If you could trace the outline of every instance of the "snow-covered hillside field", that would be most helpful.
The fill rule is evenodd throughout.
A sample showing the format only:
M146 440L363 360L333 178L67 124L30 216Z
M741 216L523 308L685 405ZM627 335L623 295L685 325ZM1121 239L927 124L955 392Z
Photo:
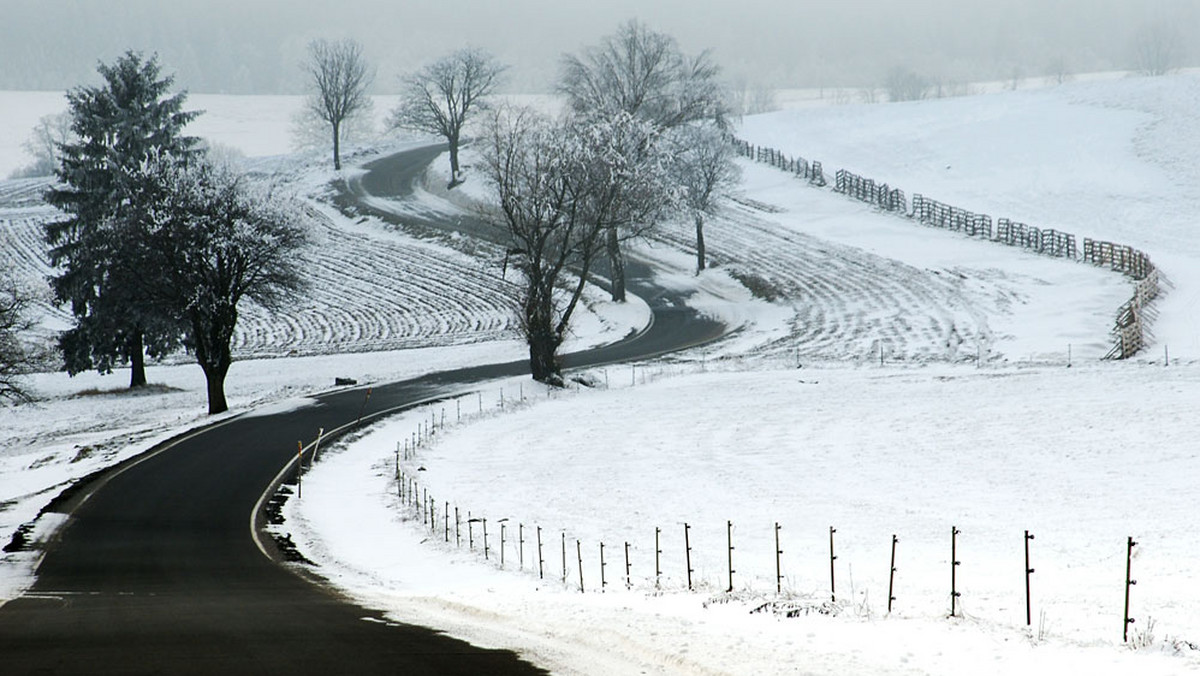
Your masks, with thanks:
M1117 273L970 239L883 213L765 166L743 163L745 190L706 233L715 268L692 275L689 223L669 224L637 253L657 266L660 282L696 291L690 302L734 327L729 339L666 362L591 373L603 387L554 397L525 383L527 403L512 407L518 381L487 385L461 409L487 412L441 432L401 469L437 498L488 519L492 548L506 518L506 570L474 553L447 547L396 504L395 450L430 412L417 411L325 456L305 481L305 499L289 503L291 535L337 586L402 620L426 622L484 644L511 647L563 673L1004 673L1057 670L1167 674L1200 670L1200 594L1193 590L1200 550L1189 521L1200 462L1191 444L1200 352L1195 304L1200 290L1200 248L1186 227L1200 197L1190 174L1200 162L1200 131L1190 133L1200 79L1184 75L897 105L815 107L747 118L740 136L845 169L969 209L1135 246L1147 252L1175 285L1161 301L1150 350L1126 364L1103 363L1114 317L1132 285ZM240 339L244 355L311 355L236 363L229 383L242 405L315 391L337 374L386 379L446 364L512 357L521 347L503 339L508 316L467 254L319 208L333 269L374 271L326 279L337 295L312 303L333 320L296 325L266 316ZM0 525L9 530L57 484L81 473L69 460L78 455L90 468L137 451L176 426L194 423L203 387L196 367L179 365L150 372L174 404L113 425L112 407L145 408L120 392L73 396L98 382L48 374L33 379L45 401L1 410ZM479 281L478 304L434 313L484 320L482 325L404 315L384 301L396 294L427 294L411 281L428 273ZM828 599L828 527L837 527L838 612L789 618L749 612L774 598L773 523L782 523L784 602L815 611ZM547 581L512 572L517 524L546 529ZM1120 641L1125 537L1136 537L1133 635L1147 648L1131 652ZM949 620L950 527L962 528L959 553L963 619ZM1024 629L1022 536L1033 530L1034 627ZM434 352L349 355L359 326L387 337L364 348L443 345ZM580 336L613 335L639 320L596 308ZM682 541L684 521L693 526L697 592L685 593ZM44 207L12 197L0 211L8 225L45 217ZM896 613L887 617L887 558L891 534L899 535ZM33 238L7 233L27 251L16 262L29 280L44 272ZM216 120L239 119L237 97L216 97L203 105ZM736 595L725 596L727 522L733 522ZM663 590L651 588L655 526L663 529ZM307 170L287 174L302 194L320 193L323 174ZM240 124L278 123L244 116L213 138L235 146ZM599 542L607 543L608 592L597 595ZM560 583L560 536L569 536L568 583ZM306 165L312 158L254 159L256 166ZM632 590L624 590L623 542L631 544ZM29 185L8 183L0 192L36 194ZM587 593L578 594L578 538Z
M1189 673L1200 669L1200 595L1194 591L1200 540L1190 535L1199 459L1192 445L1197 387L1193 257L1180 221L1166 218L1189 210L1190 191L1156 188L1152 199L1127 188L1117 194L1146 207L1136 239L1093 205L1123 203L1112 192L1157 171L1146 124L1132 124L1121 103L1166 126L1200 82L1177 76L1157 81L1131 80L909 105L811 109L748 118L743 136L969 208L1143 247L1174 283L1155 328L1159 341L1141 358L1120 364L1102 362L1115 307L1128 295L1129 282L1109 271L1009 250L881 214L766 167L745 163L746 194L709 233L723 271L768 291L781 315L758 311L756 328L704 352L703 361L592 373L612 388L528 404L501 414L493 387L480 420L443 430L400 469L437 503L433 529L399 502L394 453L436 411L416 411L326 458L306 479L305 500L291 504L290 533L333 580L364 602L393 609L395 618L431 622L479 642L516 648L564 673ZM970 129L971 119L989 120L1008 135L990 148L988 171L960 178L964 193L927 178L939 172L888 170L906 160L874 125L886 122L898 137L925 135L929 126L965 127L934 149L952 158L972 157L992 126ZM476 551L445 544L445 503L489 524L489 561L482 561L481 522L473 524ZM1025 179L1077 173L1076 198L1092 208L1093 219L1066 220L1073 206ZM794 618L749 612L776 598L773 527L781 523L783 607L809 612ZM1130 635L1138 650L1121 645L1126 539L1135 537ZM829 589L828 532L836 526L838 615L821 615ZM958 577L960 619L949 620L951 529L960 528ZM1024 626L1024 530L1031 530L1032 628ZM898 535L895 612L887 614L889 544ZM697 591L686 593L683 523L690 526ZM734 526L734 595L727 595L727 523ZM654 588L654 528L662 528L662 589ZM538 526L544 530L546 581L533 574ZM681 224L662 238L686 250L689 231ZM606 591L600 587L599 542L606 542ZM1046 216L1010 206L1021 201L1046 204ZM632 590L625 590L625 542L630 542ZM1046 139L1075 139L1080 148L1046 147ZM501 523L506 532L504 571L499 562ZM567 542L566 583L561 582L563 533ZM518 567L520 529L525 533L523 573ZM1161 363L1164 344L1171 345L1172 366ZM661 243L646 254L674 257ZM581 551L585 594L578 593ZM882 339L886 364L874 363ZM460 409L475 411L474 395Z

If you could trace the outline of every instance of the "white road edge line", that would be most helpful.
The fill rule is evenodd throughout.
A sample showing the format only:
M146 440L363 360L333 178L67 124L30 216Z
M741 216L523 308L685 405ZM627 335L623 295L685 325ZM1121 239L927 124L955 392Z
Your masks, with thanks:
M250 514L249 521L250 533L255 544L264 557L273 562L278 562L269 554L260 537L257 526L257 516L262 509L263 505L282 483L286 474L291 471L303 453L308 451L316 442L314 441L302 447L301 453L294 456L285 464L272 480L256 502ZM472 389L452 394L438 395L377 411L362 417L361 419L346 423L332 430L326 431L321 438L326 441L343 433L346 429L370 420L413 408L426 404L467 394L476 390Z

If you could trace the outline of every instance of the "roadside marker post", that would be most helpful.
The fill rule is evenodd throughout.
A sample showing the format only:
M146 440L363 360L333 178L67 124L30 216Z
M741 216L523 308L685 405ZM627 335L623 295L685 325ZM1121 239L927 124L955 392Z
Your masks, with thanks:
M297 466L297 497L298 499L302 497L302 474L303 466L302 462L303 445L302 441L298 441Z

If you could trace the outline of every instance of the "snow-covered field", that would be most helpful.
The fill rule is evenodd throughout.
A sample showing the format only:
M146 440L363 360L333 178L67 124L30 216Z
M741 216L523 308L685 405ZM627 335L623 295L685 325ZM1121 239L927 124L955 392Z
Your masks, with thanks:
M1017 671L1168 674L1200 671L1200 594L1193 590L1200 543L1188 535L1198 456L1190 448L1200 353L1195 300L1200 291L1200 251L1185 222L1195 208L1200 136L1190 113L1200 79L1183 75L898 105L814 107L746 119L740 135L970 209L1145 249L1175 285L1161 302L1152 349L1127 364L1102 363L1115 310L1129 295L1130 282L1113 272L1042 257L920 226L802 183L770 168L744 163L745 194L707 229L716 268L692 276L688 224L672 224L637 254L658 265L662 282L697 291L690 302L739 327L732 337L683 359L592 373L609 387L547 396L526 382L527 403L512 407L517 381L486 386L461 407L477 416L440 433L402 468L437 498L487 518L491 548L506 517L506 565L447 545L397 505L393 452L428 411L416 411L325 457L305 480L305 501L289 503L289 530L332 583L406 621L425 622L481 643L511 647L562 673L1013 673ZM104 427L114 406L139 408L139 401L119 393L102 394L105 406L71 395L91 384L49 374L34 379L46 401L0 411L6 466L0 475L4 528L80 470L68 461L77 454L94 467L148 446L155 436L197 421L203 389L197 368L178 366L152 372L174 402L124 427ZM341 374L379 380L433 367L518 355L515 342L456 340L458 329L445 322L412 337L444 346L426 361L401 351L385 361L366 354L238 362L229 378L234 406L311 393ZM517 524L545 528L547 580L513 571ZM330 227L371 248L392 235L395 249L435 254L439 265L465 265L460 253L426 250L370 224L348 224L329 216ZM1133 633L1145 649L1129 650L1120 641L1125 541L1135 536ZM949 620L950 526L961 528L959 579L964 618ZM1022 532L1033 530L1034 627L1024 628ZM826 616L830 526L837 527L838 613ZM316 331L287 331L269 317L258 343L263 353ZM887 617L886 561L891 534L898 535L896 610ZM685 592L682 537L689 522L699 592ZM785 595L774 598L773 523L780 522ZM663 528L663 589L651 587L654 527ZM775 599L814 611L794 618L748 612ZM726 523L734 536L735 595L726 595ZM363 275L354 302L375 312L374 276ZM608 592L596 594L601 540L606 543ZM562 532L569 538L568 583L559 582ZM630 542L633 590L624 590L623 542ZM579 594L574 539L580 540L586 593ZM36 208L10 201L10 221ZM609 320L609 335L636 319Z
M1157 304L1161 315L1153 327L1155 352L1167 345L1171 353L1200 358L1200 237L1196 236L1196 214L1200 213L1200 121L1194 113L1200 103L1200 74L1184 74L1164 77L1076 83L1053 88L893 105L852 105L781 112L747 119L740 133L745 139L823 162L828 172L840 167L962 208L1085 236L1126 244L1147 252L1176 287Z
M931 230L801 184L769 168L745 164L746 198L709 231L723 273L754 273L778 295L772 307L794 307L787 332L759 332L757 362L734 359L749 344L745 337L707 351L707 361L592 374L612 386L497 413L494 392L481 419L443 431L400 468L435 498L439 516L432 530L396 497L395 450L431 412L420 410L329 456L307 477L305 501L290 505L292 535L338 586L402 619L426 621L482 643L515 648L562 673L1188 673L1200 670L1200 596L1194 591L1200 544L1189 532L1200 459L1191 447L1198 372L1186 301L1180 318L1164 307L1157 334L1176 359L1168 369L1154 350L1128 364L1101 363L1114 308L1128 295L1128 281L1113 273ZM748 119L743 135L971 208L1143 247L1176 283L1167 300L1186 299L1196 291L1187 247L1176 246L1180 231L1147 213L1136 238L1105 220L1061 221L1074 210L1026 181L1028 163L1041 175L1082 174L1077 188L1090 205L1154 168L1140 128L1103 100L1099 84L898 107L826 108ZM848 124L859 114L889 121L898 137L960 122L967 106L1012 132L993 148L988 172L962 178L965 194L921 174L887 173L899 156L873 126ZM476 551L445 544L444 503L489 521L490 560L482 562L480 522L475 524ZM1196 81L1187 75L1155 83L1116 81L1106 96L1134 107L1138 90L1188 96ZM1126 537L1135 537L1131 636L1138 650L1121 645ZM1076 166L1077 152L1043 148L1046 137L1102 138L1105 147ZM828 529L837 527L838 615L821 615L829 584ZM949 619L950 533L959 527L959 619ZM1023 535L1032 531L1033 627L1024 626ZM971 157L986 126L944 140L954 157ZM899 536L895 612L886 614L889 543ZM684 523L690 523L698 592L685 593ZM828 150L802 148L801 138L862 150L862 167ZM780 522L784 595L775 596L773 524ZM777 599L808 613L792 619L749 611ZM544 528L546 581L533 575L536 526ZM1187 191L1159 191L1164 213L1187 209ZM734 522L734 595L725 594L729 521ZM662 528L663 588L654 588L654 528ZM1046 200L1046 214L1004 210L1020 200ZM908 366L874 365L878 342ZM599 542L606 544L608 588L600 594ZM624 542L630 542L633 590L624 589ZM663 238L686 249L689 232L682 224ZM1022 136L1022 126L1045 120L1060 127ZM522 525L526 537L524 572L515 568ZM497 561L501 522L506 530L505 571ZM562 533L567 537L567 582L561 582ZM577 592L581 550L585 593ZM677 256L661 246L646 255ZM346 528L348 510L362 528Z
M1194 534L1195 428L1188 420L1200 379L1198 370L1137 364L982 368L933 365L919 368L827 366L743 371L738 363L595 371L610 387L553 398L526 390L528 401L514 408L515 386L507 383L507 412L498 411L498 391L488 391L480 416L475 395L445 406L452 422L460 409L471 420L439 431L399 468L435 506L432 529L397 497L395 449L440 410L416 410L327 455L305 479L303 500L289 502L287 527L321 572L366 604L390 609L395 620L428 622L480 643L514 648L561 673L861 674L1182 673L1200 668L1200 603L1200 544ZM1127 536L1136 537L1131 637L1153 643L1135 652L1120 645ZM1031 530L1033 626L1025 628L1023 530ZM958 527L958 619L949 619L951 527ZM887 613L891 535L898 535L894 611ZM831 617L829 532L835 526L837 614ZM687 593L684 524L689 524L696 592ZM779 522L783 595L776 595L774 524ZM473 523L474 551L468 546L467 516L487 520L489 560L483 561L483 522ZM733 524L734 593L728 595L727 521ZM538 579L537 527L542 529L546 579ZM661 580L655 580L655 528L661 528ZM601 589L600 543L605 543L607 588ZM626 589L625 542L629 542L632 589ZM461 546L455 546L454 509L461 515ZM800 617L753 611L767 604ZM564 532L567 546L566 583L561 582Z

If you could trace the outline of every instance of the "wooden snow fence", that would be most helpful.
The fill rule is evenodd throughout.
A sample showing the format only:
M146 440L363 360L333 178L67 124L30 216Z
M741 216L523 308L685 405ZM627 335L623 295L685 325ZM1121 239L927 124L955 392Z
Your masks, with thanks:
M965 235L1024 249L1033 253L1088 263L1124 274L1136 282L1131 298L1119 308L1112 333L1114 344L1106 358L1124 359L1136 355L1148 342L1149 304L1162 292L1160 275L1147 254L1126 245L1084 238L1082 252L1078 249L1075 235L1050 228L1040 228L1003 218L993 221L992 217L930 199L921 194L913 194L909 205L902 190L846 170L837 170L835 174L834 191L889 212L904 215L920 223L961 233ZM789 156L778 150L735 139L734 144L740 155L794 174L817 186L825 186L825 180L820 163Z

